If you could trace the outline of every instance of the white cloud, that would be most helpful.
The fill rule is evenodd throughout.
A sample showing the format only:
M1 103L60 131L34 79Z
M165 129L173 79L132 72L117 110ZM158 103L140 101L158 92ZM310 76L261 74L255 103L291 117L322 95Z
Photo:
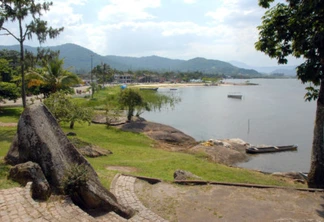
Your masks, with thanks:
M143 20L152 19L154 18L154 16L146 11L146 9L153 8L157 8L161 5L160 0L122 0L124 1L116 0L110 0L110 4L107 5L102 8L98 13L98 18L100 21L104 21L109 23L127 21Z
M81 24L83 19L83 15L79 13L75 13L74 10L73 5L81 5L85 4L86 1L78 0L80 1L74 1L71 0L67 1L56 1L50 9L50 11L45 14L44 15L44 19L48 21L50 25L54 26L59 27L63 26L68 28L70 26L79 25Z

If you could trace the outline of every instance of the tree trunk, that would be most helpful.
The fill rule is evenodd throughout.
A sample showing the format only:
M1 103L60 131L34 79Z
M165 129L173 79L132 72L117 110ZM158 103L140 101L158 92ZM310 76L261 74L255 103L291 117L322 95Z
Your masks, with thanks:
M315 122L313 140L312 149L311 164L311 168L308 177L308 186L311 188L324 188L324 79L321 79L321 83L320 87L319 96L317 102L317 106Z
M22 84L21 88L21 92L23 108L26 108L26 98L25 81L25 75L24 71L25 67L24 60L24 48L23 44L24 40L23 41L23 36L22 23L20 18L19 20L20 38L20 42L19 40L20 46L20 56L21 74L21 80L22 80L21 84Z
M70 129L72 129L74 128L74 121L71 121L70 124L69 128L70 126Z

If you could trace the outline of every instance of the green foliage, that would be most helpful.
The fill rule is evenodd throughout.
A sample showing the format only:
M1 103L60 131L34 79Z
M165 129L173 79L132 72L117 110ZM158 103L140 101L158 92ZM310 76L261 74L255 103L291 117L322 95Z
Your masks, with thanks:
M0 82L0 102L2 102L5 100L3 99L13 100L17 100L19 96L19 90L17 86L15 84L7 82Z
M307 92L304 97L305 101L309 101L316 100L318 97L319 93L319 89L317 89L311 86L307 87L306 88Z
M44 103L52 113L58 121L67 122L71 123L70 124L70 128L73 129L74 127L75 122L86 122L90 124L92 119L93 113L93 109L91 108L83 107L76 103L67 95L63 92L56 92L44 101Z
M87 168L83 165L73 164L65 173L63 179L63 189L65 194L67 195L71 195L78 191L79 188L86 186L86 184L88 180L88 172Z
M143 101L143 99L138 90L128 88L121 91L119 97L119 103L121 107L122 108L126 108L127 110L127 117L128 121L130 121L132 117L133 115L134 117L134 112L136 107L145 107L148 111L149 109L146 102Z
M51 55L37 55L42 57L41 63L46 64L43 69L30 69L26 77L28 80L28 89L33 90L31 91L36 92L43 93L47 97L52 93L62 90L74 92L70 87L81 82L78 76L64 69L63 64L64 66L64 60L59 58L59 56L55 54L52 58ZM37 80L42 82L38 83L40 84L36 84L36 90L32 88L33 84L31 84ZM47 62L46 59L50 59Z
M97 66L93 69L92 73L94 73L96 75L98 83L102 84L106 84L107 82L111 82L113 77L114 71L108 64L104 63L102 64Z
M273 58L277 59L278 63L283 64L287 63L287 56L292 55L298 58L303 57L306 61L297 67L297 76L303 83L310 82L316 86L319 85L324 73L324 46L323 42L324 38L324 20L322 19L324 15L324 5L323 1L310 1L312 2L289 0L287 4L280 3L268 10L262 18L262 25L258 27L259 31L259 40L255 44L256 49L261 51ZM269 7L270 0L260 0L258 3L264 7Z
M142 105L136 107L137 112L136 116L138 116L145 111L159 111L164 107L169 107L173 108L174 107L176 103L180 102L181 99L172 95L167 95L158 93L154 91L146 90L140 90L139 93L141 96L144 102Z
M44 43L48 35L51 39L56 37L63 31L63 27L58 29L53 29L52 27L48 27L47 22L40 18L45 12L49 11L50 6L54 3L50 2L44 2L12 0L7 0L5 1L1 1L0 8L1 15L0 20L0 35L10 35L19 42L20 48L20 67L22 86L21 94L22 94L23 107L26 107L26 101L25 78L25 62L24 47L24 43L26 39L31 40L35 34L40 43ZM18 29L14 29L10 30L8 27L4 26L5 22L10 24L13 22L18 22ZM16 34L15 30L20 30Z

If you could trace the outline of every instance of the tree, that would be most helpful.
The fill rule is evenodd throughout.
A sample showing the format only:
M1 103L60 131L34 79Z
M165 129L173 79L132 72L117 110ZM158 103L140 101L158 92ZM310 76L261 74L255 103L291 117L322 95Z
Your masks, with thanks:
M14 75L14 70L11 68L10 63L8 60L1 58L0 59L0 102L4 102L4 99L13 100L17 100L19 96L19 90L16 84L12 83L11 81Z
M93 73L95 73L97 78L98 83L105 85L108 81L111 81L113 74L114 71L113 70L110 66L105 63L104 64L98 65L93 69Z
M19 90L15 84L7 82L0 82L0 102L4 102L4 99L13 100L17 100L19 96Z
M127 117L128 121L131 121L132 116L134 116L134 112L136 107L139 107L145 105L141 95L136 90L130 89L125 89L121 91L119 98L119 104L120 104L122 108L127 108Z
M77 75L74 74L64 69L63 64L64 66L64 60L60 59L58 55L54 56L56 57L50 59L47 63L44 69L32 70L28 75L29 80L31 81L34 79L38 79L42 80L43 84L40 87L40 92L44 93L45 97L48 97L49 94L57 92L59 90L69 90L71 86L80 83L80 80Z
M51 38L55 38L63 31L63 27L56 29L49 27L46 21L40 19L43 13L49 11L50 6L54 3L50 2L36 3L35 0L5 0L1 1L0 10L0 31L5 32L0 35L9 35L16 39L19 43L20 47L20 55L21 79L22 81L21 90L23 106L25 109L26 105L25 75L24 52L24 42L26 39L30 40L35 34L40 43L44 43L48 35L50 39ZM4 22L18 22L18 33L14 33L14 30L10 30L4 26Z
M311 0L307 1L297 0L287 0L287 3L279 3L268 10L262 18L262 25L258 26L259 32L259 39L255 44L256 49L263 52L272 58L276 58L279 64L286 64L288 60L287 56L292 55L298 58L302 57L305 61L297 67L297 77L304 83L310 83L315 86L319 86L319 90L311 86L306 88L308 91L305 97L306 100L317 99L317 106L312 148L311 166L308 178L308 186L315 188L324 188L324 18L324 1L320 0ZM259 5L265 8L269 8L273 0L259 0Z
M83 107L72 101L70 97L63 92L61 91L62 92L57 92L53 94L48 98L44 101L44 103L59 122L66 122L70 123L70 129L73 129L74 127L75 122L86 122L90 124L92 119L93 114L93 110L94 109L90 108Z
M139 116L145 111L159 111L164 107L169 107L173 108L174 107L176 103L180 102L180 98L176 97L172 95L171 96L163 94L160 94L155 91L146 90L138 91L141 96L144 102L140 105L136 107L137 112L135 116Z

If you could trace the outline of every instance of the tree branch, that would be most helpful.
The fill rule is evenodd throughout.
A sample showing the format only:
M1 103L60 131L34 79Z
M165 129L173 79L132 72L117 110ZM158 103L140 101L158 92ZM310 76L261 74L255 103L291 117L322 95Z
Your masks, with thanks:
M1 27L0 30L2 29L3 30L7 31L7 34L5 35L10 35L15 38L19 43L20 41L20 39L18 38L11 32L6 28L5 27Z
M27 25L24 35L23 33L23 42L26 38L27 33L29 30L28 26Z

